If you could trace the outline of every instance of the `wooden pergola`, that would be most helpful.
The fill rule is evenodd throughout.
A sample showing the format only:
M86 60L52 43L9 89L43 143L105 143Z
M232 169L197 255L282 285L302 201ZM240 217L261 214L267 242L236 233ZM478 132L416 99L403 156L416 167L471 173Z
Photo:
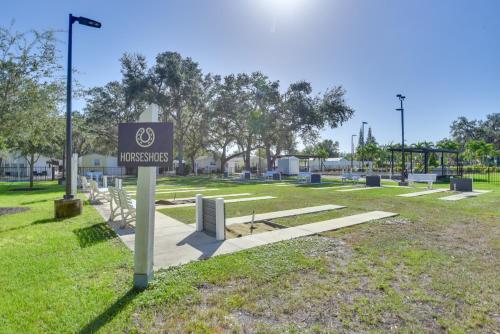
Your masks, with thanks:
M452 154L456 155L456 175L460 175L459 162L459 155L462 151L457 150L438 148L419 148L405 147L404 150L405 156L408 152L410 155L410 173L413 173L413 153L423 153L424 157L424 173L428 173L429 169L429 157L431 153L440 154L441 168L441 175L444 176L445 174L444 159L444 154ZM391 153L391 175L395 174L394 173L394 152L402 152L402 148L390 148L388 149Z

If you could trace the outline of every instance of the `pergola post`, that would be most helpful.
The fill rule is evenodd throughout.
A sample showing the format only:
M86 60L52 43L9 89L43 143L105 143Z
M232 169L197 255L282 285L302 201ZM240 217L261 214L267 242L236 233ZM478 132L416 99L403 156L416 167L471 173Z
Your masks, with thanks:
M394 174L394 151L391 151L391 180Z
M445 176L444 161L444 152L441 152L441 170L442 174L440 175Z
M413 154L411 153L414 153L410 151L410 172L413 173Z
M428 172L428 151L425 151L424 154L424 173L427 174Z

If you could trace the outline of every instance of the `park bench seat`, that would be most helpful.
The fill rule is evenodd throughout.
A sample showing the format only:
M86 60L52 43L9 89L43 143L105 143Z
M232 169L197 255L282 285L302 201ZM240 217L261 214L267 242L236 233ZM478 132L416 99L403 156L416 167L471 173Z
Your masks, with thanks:
M115 221L116 218L120 218L120 228L124 228L128 223L135 222L136 218L136 203L129 195L125 190L113 187L109 187L110 199L110 214L109 221Z
M281 174L279 172L275 171L266 171L264 176L266 180L281 180Z
M352 181L359 181L360 177L359 175L350 173L345 173L343 174L342 175L342 182L349 180Z
M431 189L434 182L436 182L437 176L437 174L415 174L413 173L408 175L408 181L410 184L418 182L427 182L428 184L428 188Z
M297 182L302 183L310 183L311 179L311 173L309 172L299 172L297 179Z
M110 196L108 191L104 188L100 188L99 189L98 184L95 180L91 180L90 183L90 200L95 202L98 201L103 201L107 202L110 200Z
M79 176L78 179L78 185L81 190L81 192L88 193L90 192L90 184L85 176Z

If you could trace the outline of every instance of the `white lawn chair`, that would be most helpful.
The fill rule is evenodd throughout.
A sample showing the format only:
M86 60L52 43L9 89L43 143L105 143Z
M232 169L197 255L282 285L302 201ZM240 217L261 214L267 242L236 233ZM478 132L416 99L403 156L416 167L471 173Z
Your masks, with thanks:
M136 218L136 214L135 201L131 199L127 192L122 189L117 189L119 200L120 205L121 221L120 228L125 228L128 223L135 222Z
M110 196L108 192L104 189L100 189L98 186L97 182L95 180L91 180L90 183L90 200L93 202L104 201L106 202L110 200Z
M87 193L90 192L90 184L85 176L79 176L78 179L80 189L81 187L81 192Z
M109 221L114 221L117 216L121 214L120 207L120 200L119 196L118 191L119 190L114 187L109 187L108 189L110 196L110 201L109 199L110 207L110 214Z

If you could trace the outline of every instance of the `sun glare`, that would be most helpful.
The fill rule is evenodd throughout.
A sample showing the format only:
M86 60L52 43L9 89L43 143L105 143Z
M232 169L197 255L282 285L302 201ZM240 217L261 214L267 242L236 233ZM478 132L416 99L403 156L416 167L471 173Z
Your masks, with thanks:
M307 0L259 0L260 3L264 10L270 11L273 14L280 17L285 16L292 16L297 14L304 6Z

